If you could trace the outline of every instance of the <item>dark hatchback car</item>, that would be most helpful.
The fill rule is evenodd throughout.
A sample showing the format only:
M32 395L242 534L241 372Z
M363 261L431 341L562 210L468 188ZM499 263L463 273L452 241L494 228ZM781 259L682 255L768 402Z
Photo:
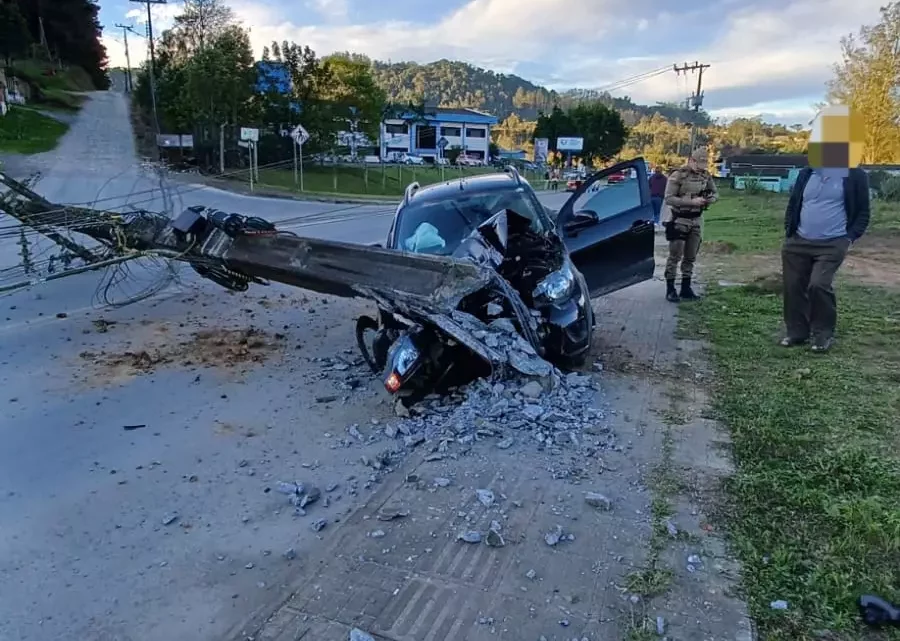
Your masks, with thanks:
M644 160L640 158L618 164L588 177L557 212L543 205L528 182L512 168L505 172L470 177L421 188L411 185L397 210L386 243L387 248L410 252L451 256L469 235L498 211L513 211L528 228L529 246L509 247L510 258L523 266L512 283L528 306L538 311L542 320L542 340L548 359L577 366L590 350L595 317L589 300L651 278L654 270L654 234L653 215ZM616 184L607 184L606 177L634 168L636 177Z

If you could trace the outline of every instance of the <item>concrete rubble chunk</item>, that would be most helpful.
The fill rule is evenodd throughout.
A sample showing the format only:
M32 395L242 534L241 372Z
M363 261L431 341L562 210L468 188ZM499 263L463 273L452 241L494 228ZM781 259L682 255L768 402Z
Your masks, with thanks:
M612 504L609 498L602 494L594 492L587 492L585 495L585 502L589 505L593 507L608 511L612 508Z
M434 486L443 488L451 485L451 480L446 478L440 477L436 477L434 480Z
M668 534L670 537L674 538L678 536L679 532L675 525L670 519L666 519L665 524Z
M353 628L350 632L349 641L375 641L374 637L367 633L357 628Z
M326 520L321 518L314 521L311 525L312 531L318 532L325 528L327 524Z
M544 390L541 384L536 381L530 381L523 386L520 391L527 398L536 399L543 395Z
M495 498L493 492L489 490L485 489L477 489L476 494L477 498L482 505L489 508L494 504Z
M556 525L554 529L544 535L545 543L549 546L554 546L558 544L563 537L563 530L560 525Z
M467 543L474 544L480 543L482 539L482 536L479 532L472 530L461 532L458 536L458 540L460 540Z
M506 543L500 532L501 527L498 521L492 521L492 522L485 541L488 546L495 547L502 547L506 545Z
M383 507L378 511L377 516L378 520L383 521L390 521L408 516L411 512L407 509L395 507Z

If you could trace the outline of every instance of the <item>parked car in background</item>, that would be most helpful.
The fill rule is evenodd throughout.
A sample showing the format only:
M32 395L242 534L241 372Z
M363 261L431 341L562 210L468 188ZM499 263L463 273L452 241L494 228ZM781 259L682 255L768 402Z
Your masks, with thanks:
M482 159L462 153L459 156L456 161L456 164L460 166L468 166L472 167L479 166L485 166L485 162Z
M425 159L420 156L415 155L406 153L400 157L400 162L404 164L411 165L425 165Z
M630 177L630 171L620 171L609 174L607 178L607 184L615 184L622 183Z

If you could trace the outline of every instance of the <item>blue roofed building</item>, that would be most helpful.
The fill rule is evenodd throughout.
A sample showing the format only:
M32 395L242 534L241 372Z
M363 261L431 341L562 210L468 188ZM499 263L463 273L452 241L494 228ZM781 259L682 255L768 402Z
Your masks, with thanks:
M290 93L291 89L291 78L289 70L283 63L272 61L260 61L256 63L257 75L256 90L260 93L274 92L284 94Z
M443 157L443 151L454 147L459 149L469 157L486 163L490 161L489 148L491 138L490 129L498 123L497 117L473 109L457 108L434 108L426 110L424 117L418 117L414 114L401 114L397 117L387 118L382 122L380 138L380 151L382 159L389 160L405 153L417 155L431 161Z
M260 61L256 63L257 78L256 83L256 91L261 94L273 93L277 94L286 95L290 94L292 90L292 79L289 70L285 64L275 61ZM300 112L300 105L296 102L290 102L289 105L291 111L296 114Z

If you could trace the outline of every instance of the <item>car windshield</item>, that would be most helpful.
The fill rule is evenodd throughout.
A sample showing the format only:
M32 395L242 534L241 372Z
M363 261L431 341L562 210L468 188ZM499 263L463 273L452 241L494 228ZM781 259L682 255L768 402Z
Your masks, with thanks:
M405 251L441 255L451 255L459 246L478 226L500 210L509 209L531 221L531 229L538 233L545 233L550 223L523 187L512 191L473 193L460 192L458 196L439 201L413 202L402 210L397 222L396 237L397 248Z

